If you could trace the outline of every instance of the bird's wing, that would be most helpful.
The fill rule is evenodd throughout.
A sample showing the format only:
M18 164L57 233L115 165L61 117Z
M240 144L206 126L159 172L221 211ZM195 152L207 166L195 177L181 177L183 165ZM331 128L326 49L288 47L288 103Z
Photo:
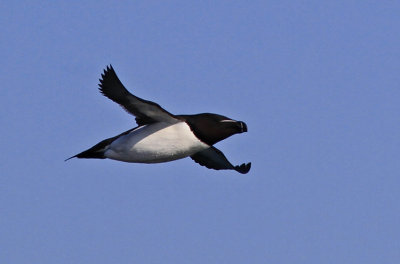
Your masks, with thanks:
M132 114L136 117L136 122L140 125L151 124L149 123L160 122L175 123L178 121L174 115L165 110L157 104L153 102L142 99L131 94L123 85L116 74L112 66L110 64L104 71L100 80L99 89L102 94L120 105L128 112Z
M190 157L197 163L210 169L221 170L235 170L240 173L244 174L248 173L251 167L251 163L243 164L235 166L232 165L221 151L214 147L210 147L210 148L196 153Z

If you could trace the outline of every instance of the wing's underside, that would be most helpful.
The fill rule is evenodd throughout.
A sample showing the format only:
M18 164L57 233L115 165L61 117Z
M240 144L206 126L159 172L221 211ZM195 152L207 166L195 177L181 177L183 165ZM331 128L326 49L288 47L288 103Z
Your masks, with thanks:
M130 113L136 117L136 122L140 125L151 124L149 123L160 122L175 123L178 121L175 116L170 113L157 104L153 102L145 100L135 96L128 91L123 85L119 79L111 65L104 70L104 72L100 80L99 89L102 94L108 98L122 106L126 111Z
M235 170L240 173L244 174L248 173L251 167L251 163L243 164L235 166L230 163L225 156L221 151L214 147L211 147L207 149L199 152L190 157L197 163L210 169L221 170Z

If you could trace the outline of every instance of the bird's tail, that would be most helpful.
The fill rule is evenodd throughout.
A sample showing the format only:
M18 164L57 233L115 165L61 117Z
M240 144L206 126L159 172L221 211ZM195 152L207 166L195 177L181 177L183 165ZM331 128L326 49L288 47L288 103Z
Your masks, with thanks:
M109 145L114 139L115 138L110 138L100 142L94 146L84 151L65 160L66 161L73 158L88 158L103 159L107 158L104 155L105 151Z
M102 141L90 148L84 151L65 160L66 161L67 161L73 158L90 158L99 159L103 159L107 158L104 155L104 154L110 144L119 137L123 135L127 134L137 128L133 128L133 129L128 130L114 137L106 139Z

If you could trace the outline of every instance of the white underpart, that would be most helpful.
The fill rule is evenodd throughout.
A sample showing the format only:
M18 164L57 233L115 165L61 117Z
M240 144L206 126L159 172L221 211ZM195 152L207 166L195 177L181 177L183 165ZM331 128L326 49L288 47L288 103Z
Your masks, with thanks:
M195 137L190 128L185 122L179 122L174 124L164 123L156 123L140 127L112 142L105 152L105 157L116 160L139 163L157 163L170 161L190 156L199 151L209 148L209 146Z

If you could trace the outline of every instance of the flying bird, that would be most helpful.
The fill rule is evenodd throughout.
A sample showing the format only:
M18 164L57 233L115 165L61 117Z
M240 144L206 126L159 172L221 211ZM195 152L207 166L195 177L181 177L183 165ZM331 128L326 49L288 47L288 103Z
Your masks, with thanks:
M222 152L212 145L235 134L247 132L247 126L244 122L235 120L218 114L205 113L190 115L173 115L156 103L142 99L130 93L122 84L111 65L104 70L100 80L99 89L103 95L122 106L127 112L135 116L137 127L128 130L118 135L104 140L84 151L67 159L80 158L110 159L134 163L161 163L189 157L197 163L210 169L221 170L235 170L240 173L244 174L249 172L252 163L243 164L235 166L230 163Z

